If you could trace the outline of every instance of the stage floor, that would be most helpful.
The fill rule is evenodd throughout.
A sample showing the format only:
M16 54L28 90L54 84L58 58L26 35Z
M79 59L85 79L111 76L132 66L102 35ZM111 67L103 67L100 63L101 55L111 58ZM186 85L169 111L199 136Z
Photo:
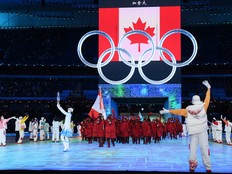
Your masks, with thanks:
M74 137L70 139L70 152L63 152L63 146L61 142L57 143L54 143L48 140L35 142L29 141L27 136L23 144L15 144L12 137L7 137L7 146L0 146L0 170L7 172L11 171L15 172L20 170L32 172L44 170L45 171L68 172L86 172L84 171L102 173L107 172L111 173L116 172L124 173L125 172L133 172L131 173L140 172L157 172L184 173L189 171L188 158L189 151L188 146L188 138L185 137L173 140L168 138L158 143L146 144L121 144L117 144L113 147L108 148L105 143L103 148L99 148L97 143L89 144L85 141L81 141L81 137ZM215 143L210 140L210 144L212 168L213 173L232 173L232 147L225 144L219 144ZM200 153L198 150L198 162L199 164L196 172L205 172Z

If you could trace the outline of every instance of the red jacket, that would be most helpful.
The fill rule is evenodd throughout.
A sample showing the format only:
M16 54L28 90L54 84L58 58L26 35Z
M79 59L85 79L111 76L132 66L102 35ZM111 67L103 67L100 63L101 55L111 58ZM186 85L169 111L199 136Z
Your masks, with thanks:
M113 119L107 119L105 123L105 137L108 138L116 138L116 129L115 120Z

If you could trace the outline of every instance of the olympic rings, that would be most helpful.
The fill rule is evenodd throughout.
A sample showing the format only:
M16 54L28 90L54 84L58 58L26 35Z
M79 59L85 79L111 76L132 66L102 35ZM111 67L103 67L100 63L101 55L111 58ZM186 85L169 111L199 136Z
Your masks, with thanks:
M193 35L187 31L182 29L175 29L171 30L164 34L159 43L159 46L155 46L154 41L151 36L147 33L143 31L139 30L134 30L126 33L119 41L118 47L115 47L114 43L111 37L106 33L102 31L96 30L91 31L85 34L80 40L78 44L77 51L81 61L86 65L93 68L97 68L99 74L102 79L108 83L116 85L125 83L132 77L136 68L137 68L142 78L147 82L153 84L162 84L167 82L174 76L177 67L182 67L188 65L193 61L196 56L198 48L197 42ZM167 49L162 47L164 40L169 36L176 33L180 33L185 35L190 38L193 44L193 52L191 56L187 61L180 63L176 63L176 59L172 52ZM102 53L99 58L97 64L93 64L88 62L83 56L81 51L83 43L89 36L96 35L94 34L99 34L105 37L109 40L111 47ZM156 81L147 78L142 69L142 67L148 64L152 59L155 54L155 50L159 50L159 55L160 53L161 58L167 65L172 66L172 72L167 77L162 80ZM139 34L143 35L148 38L148 39L152 45L152 47L148 49L141 55L139 59L138 64L135 64L135 61L131 54L125 49L121 48L124 39L133 34ZM115 51L118 51L120 57L125 64L131 67L131 71L124 79L116 81L111 80L105 77L101 69L103 67L107 65L113 58ZM143 62L143 58L148 52L152 52L150 56L147 60ZM129 63L123 56L121 52L125 53L131 60ZM170 57L172 61L171 63L164 55L163 52L166 52ZM103 62L102 61L105 55L110 52L110 56Z
M150 49L146 51L140 59L138 63L138 70L140 74L144 80L151 84L163 84L169 81L174 75L176 71L176 66L172 66L172 70L169 76L168 75L165 79L158 81L156 81L152 80L145 76L145 75L142 70L142 63L141 63L144 56L147 52L151 51L151 49ZM156 47L156 49L158 49L167 53L171 58L174 63L176 63L176 60L173 54L168 49L164 48Z
M160 49L160 55L163 61L170 66L182 67L188 65L193 61L196 56L198 48L198 47L197 43L195 39L191 33L185 30L181 29L173 29L175 30L171 30L164 34L160 41L159 46L160 47L162 47L163 43L166 38L172 34L179 33L181 33L189 37L191 40L193 44L193 52L191 56L187 61L180 63L173 63L167 60L163 54L163 50Z
M103 52L98 60L98 64L96 64L100 66L97 66L98 72L102 79L108 83L118 85L118 84L122 84L126 82L133 76L135 69L135 67L133 66L127 65L131 67L131 70L127 77L126 77L123 79L118 81L114 81L110 80L107 78L105 76L102 72L101 67L104 67L102 66L101 65L102 60L107 53L111 51L111 49L107 49L107 50ZM130 53L126 50L121 48L115 47L116 51L120 52L121 51L125 53L132 60L133 64L135 64L134 61L134 60Z
M79 42L78 44L77 51L80 58L82 62L88 66L93 68L97 68L97 64L94 64L90 63L83 57L82 52L82 45L84 41L84 40L90 36L97 34L99 34L107 38L109 41L111 45L111 52L109 58L103 63L103 67L104 66L109 63L112 59L114 55L115 50L115 46L112 38L106 33L102 31L96 30L92 30L94 31L91 31L87 33L83 36L82 37Z

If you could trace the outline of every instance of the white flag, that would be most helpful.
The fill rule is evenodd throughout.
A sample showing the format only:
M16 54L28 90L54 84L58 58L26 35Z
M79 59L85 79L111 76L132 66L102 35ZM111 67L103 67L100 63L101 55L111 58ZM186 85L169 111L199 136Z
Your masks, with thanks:
M99 114L101 113L104 117L105 120L106 118L106 114L103 101L102 95L101 88L99 88L98 95L88 115L92 118L94 119L98 118Z

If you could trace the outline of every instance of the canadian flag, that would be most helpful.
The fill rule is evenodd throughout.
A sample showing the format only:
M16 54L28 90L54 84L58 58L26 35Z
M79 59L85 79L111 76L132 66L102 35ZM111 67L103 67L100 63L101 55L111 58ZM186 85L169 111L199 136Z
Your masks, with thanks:
M101 88L99 88L98 93L98 95L88 115L92 118L94 119L98 118L99 114L101 113L104 117L105 120L106 118L106 114L103 101Z
M99 30L106 32L113 40L116 47L121 39L127 32L134 30L141 30L148 33L154 41L156 46L158 46L161 38L165 33L173 29L179 29L181 24L181 16L181 10L180 6L156 6L152 7L132 7L124 8L126 7L116 8L99 8ZM148 38L139 34L135 34L129 36L123 41L122 48L126 49L133 57L135 61L138 61L143 53L148 49L151 48L151 43L148 42ZM163 47L171 51L177 60L181 60L181 53L180 44L181 40L180 34L172 35L165 40ZM99 56L106 50L111 47L109 40L105 39L103 36L99 36ZM115 54L112 60L116 62L122 60L118 54ZM160 61L161 59L158 53L154 55L153 61Z

